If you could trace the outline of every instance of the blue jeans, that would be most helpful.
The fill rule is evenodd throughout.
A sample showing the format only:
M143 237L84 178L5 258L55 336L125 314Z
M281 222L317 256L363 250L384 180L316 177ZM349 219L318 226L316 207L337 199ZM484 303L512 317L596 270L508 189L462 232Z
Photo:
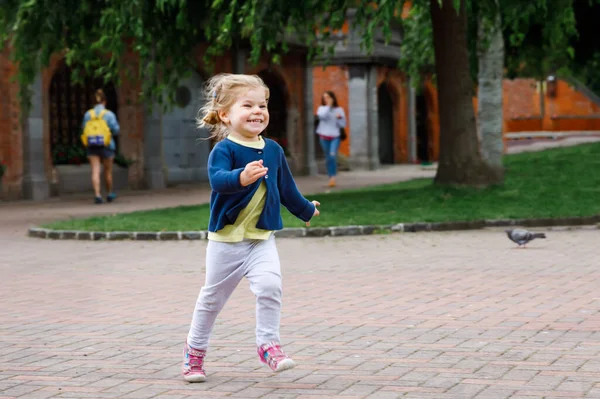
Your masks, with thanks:
M337 155L341 140L340 137L335 138L331 140L326 140L320 137L320 143L323 150L326 156L326 163L328 176L331 177L336 176L337 168Z

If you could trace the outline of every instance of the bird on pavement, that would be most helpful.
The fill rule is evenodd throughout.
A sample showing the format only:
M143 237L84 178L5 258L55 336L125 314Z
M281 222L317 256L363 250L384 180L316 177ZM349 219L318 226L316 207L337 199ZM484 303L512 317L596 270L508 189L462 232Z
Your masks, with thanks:
M524 229L509 229L505 231L509 239L514 242L518 244L519 249L522 245L526 249L526 244L535 239L540 238L545 239L546 235L543 233L534 233Z

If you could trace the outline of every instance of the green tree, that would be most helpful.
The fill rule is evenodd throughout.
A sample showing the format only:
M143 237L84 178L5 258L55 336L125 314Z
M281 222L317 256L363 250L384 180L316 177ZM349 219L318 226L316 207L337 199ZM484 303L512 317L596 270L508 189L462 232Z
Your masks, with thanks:
M503 122L502 103L504 70L507 69L509 78L519 75L540 79L560 69L565 73L574 49L567 42L576 35L573 2L569 0L537 0L526 3L512 0L484 0L476 2L470 0L466 5L468 24L467 44L469 52L471 78L478 83L478 106L477 129L480 137L483 160L498 171L502 171L502 158L503 152L502 129ZM422 2L416 2L412 8L410 18L403 23L404 31L401 67L415 77L420 71L427 70L436 62L432 54L434 47L430 10L424 6Z
M477 84L478 88L477 97L478 103L477 128L481 144L481 149L484 160L498 170L504 170L502 161L504 149L503 132L503 88L505 49L502 28L502 20L498 1L494 1L490 5L494 8L490 11L481 6L477 15L477 53L478 67Z
M574 50L574 56L570 63L569 68L575 78L587 86L595 95L600 96L600 43L597 39L598 23L600 20L600 1L596 0L589 1L577 1L574 5L578 35L570 38L569 44Z
M502 178L502 171L484 162L479 149L472 98L473 84L470 74L467 35L466 4L464 0L421 0L412 2L414 6L423 8L429 5L431 17L440 113L440 157L438 171L435 179L436 183L483 186L500 182ZM246 7L240 6L241 2L226 4L220 0L214 0L213 9L222 20L212 20L212 32L225 21L234 25L251 26L251 30L245 32L240 28L228 28L225 32L240 32L251 39L254 60L263 48L274 51L283 34L298 34L313 47L316 38L309 33L317 31L321 32L339 29L342 25L348 8L356 8L355 22L363 31L363 43L369 51L372 47L374 33L380 29L389 40L392 23L397 22L397 13L402 7L404 1L326 1L327 9L337 11L323 14L323 6L318 2L309 1L283 5L276 2L242 2ZM220 33L213 44L215 48L224 49L230 44L231 37L226 33ZM276 17L265 21L258 17L267 13ZM319 43L328 43L325 37ZM271 24L273 20L283 22Z
M310 57L331 49L330 32L342 28L348 8L357 9L356 22L363 31L363 42L367 49L372 48L374 33L381 30L389 40L392 24L396 22L404 1L369 0L306 0L299 2L286 2L247 0L116 0L109 2L98 0L4 0L0 5L0 40L8 40L13 60L20 65L17 78L22 88L23 104L27 103L29 87L39 70L48 64L52 54L64 52L77 77L84 73L103 77L118 84L124 79L137 79L143 98L170 104L177 82L195 68L194 50L201 41L209 42L206 62L244 40L251 46L251 60L256 62L266 50L276 59L287 50L289 41L308 45ZM440 112L440 163L435 181L440 184L485 185L501 182L502 169L485 162L480 151L472 103L474 67L473 36L469 36L468 15L479 15L472 11L476 2L469 0L413 0L413 7L429 12L433 51L414 58L422 62L434 57L438 88ZM536 0L525 5L518 0L500 0L500 11L513 10L503 18L511 48L520 48L531 38L530 21L540 17L532 4L551 10L558 4L570 4L571 0ZM561 27L571 29L574 21L569 14L556 12L558 23L543 29L545 37L553 38L550 49L556 48ZM403 59L409 59L418 51L418 36L406 34ZM539 68L549 65L546 57L535 57L533 47L527 53L527 67L536 66L529 57L545 61ZM136 53L140 62L132 65L129 53ZM523 65L515 61L512 66Z
M403 22L404 30L401 66L415 77L424 64L433 61L438 88L440 115L440 158L435 183L483 186L500 182L504 179L501 158L502 114L498 112L502 103L502 67L504 63L504 40L512 53L507 66L514 71L518 65L521 73L543 74L552 66L559 65L571 51L564 40L573 34L575 23L571 7L573 0L535 0L526 4L517 0L487 0L479 2L467 0L414 0L412 4L411 18ZM371 49L374 32L379 28L389 37L392 22L398 21L397 10L401 9L403 1L357 1L327 2L327 8L336 10L335 14L320 15L323 9L311 2L285 6L255 2L246 8L240 6L238 2L231 6L219 1L213 2L213 8L227 22L238 21L241 26L248 24L253 28L250 32L239 31L251 39L254 58L264 49L277 50L277 44L283 33L303 33L307 30L340 29L347 8L357 8L356 22L364 31L363 42L367 49ZM480 108L484 146L480 148L472 101L476 76L485 87ZM258 22L256 16L266 9L273 11L281 25ZM215 48L226 49L230 36L223 32L214 43ZM534 36L539 25L538 41L527 42L527 37ZM305 41L313 46L315 37L309 35ZM214 20L213 30L222 22ZM256 35L255 29L266 29ZM507 37L501 41L500 32ZM542 50L547 56L540 56Z
M115 0L110 2L99 0L4 0L0 5L0 41L10 49L11 59L19 65L17 79L20 85L25 112L29 101L28 88L42 68L48 65L52 54L63 54L73 70L75 80L82 78L84 74L100 77L118 84L125 79L136 79L140 86L142 95L167 103L166 92L172 101L177 81L190 73L196 65L192 50L205 38L202 27L209 16L205 11L211 4L202 0ZM139 58L138 64L132 64L127 53L135 53Z

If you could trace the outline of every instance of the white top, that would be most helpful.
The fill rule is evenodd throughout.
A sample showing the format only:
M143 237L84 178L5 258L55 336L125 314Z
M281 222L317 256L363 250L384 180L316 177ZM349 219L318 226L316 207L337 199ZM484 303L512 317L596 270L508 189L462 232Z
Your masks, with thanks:
M346 117L343 108L339 107L333 108L329 106L318 106L317 114L319 121L316 131L317 134L328 137L340 137L340 128L344 128L346 125ZM337 118L339 114L342 118Z

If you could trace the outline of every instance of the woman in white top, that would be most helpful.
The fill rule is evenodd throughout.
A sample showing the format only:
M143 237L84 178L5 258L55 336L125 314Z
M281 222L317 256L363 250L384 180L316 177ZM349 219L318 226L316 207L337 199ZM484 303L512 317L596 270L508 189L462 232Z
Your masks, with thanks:
M335 178L337 170L337 155L341 139L341 129L345 128L346 124L346 117L343 109L338 104L335 94L330 91L326 91L322 96L322 105L318 107L317 113L318 123L316 132L319 136L322 149L326 156L327 171L329 176L329 187L333 187L336 185Z

